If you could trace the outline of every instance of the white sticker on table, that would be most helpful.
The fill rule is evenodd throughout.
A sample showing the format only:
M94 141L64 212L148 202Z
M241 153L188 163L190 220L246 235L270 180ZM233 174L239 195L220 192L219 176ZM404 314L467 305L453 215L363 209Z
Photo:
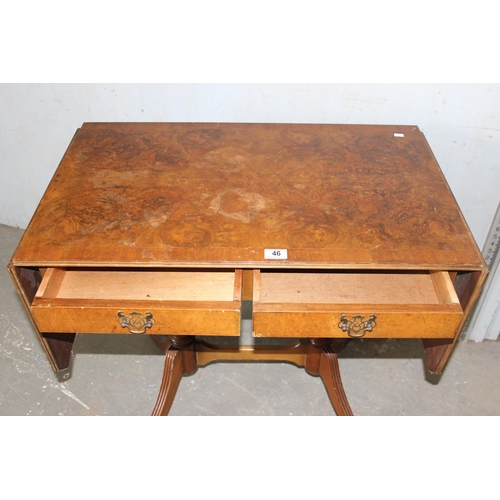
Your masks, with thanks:
M265 249L264 252L264 257L265 259L269 259L286 260L288 257L287 253L287 249Z

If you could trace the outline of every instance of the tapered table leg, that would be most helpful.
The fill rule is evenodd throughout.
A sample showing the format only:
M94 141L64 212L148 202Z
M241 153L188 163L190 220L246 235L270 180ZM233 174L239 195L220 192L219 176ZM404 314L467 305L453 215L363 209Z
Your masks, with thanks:
M338 416L353 416L353 414L343 387L338 362L337 353L332 346L324 347L320 363L319 374L324 384L333 407Z
M342 349L346 345L346 341L341 341L324 338L310 338L308 340L306 361L305 368L311 375L319 375L324 384L333 407L338 416L342 416L353 415L345 393L342 384L337 355Z
M159 392L155 406L152 413L152 416L164 416L168 415L170 409L176 394L178 386L183 375L183 371L181 351L174 347L170 347L166 352L163 376Z
M176 392L183 374L191 374L195 372L197 368L197 364L195 350L195 336L158 336L153 338L154 342L165 352L165 359L164 370L159 392L152 416L167 416L171 406L175 397Z

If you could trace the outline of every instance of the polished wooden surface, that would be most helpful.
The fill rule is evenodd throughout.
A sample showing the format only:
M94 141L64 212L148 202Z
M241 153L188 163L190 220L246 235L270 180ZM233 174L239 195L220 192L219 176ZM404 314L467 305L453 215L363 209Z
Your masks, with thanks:
M258 267L373 267L481 269L484 262L449 188L424 137L417 127L405 126L273 124L86 123L76 133L13 259L14 265L62 266L81 265L197 266ZM265 248L288 249L287 260L265 260Z
M148 333L166 353L165 368L154 416L167 414L182 376L214 361L285 361L304 368L308 373L321 377L337 415L352 415L340 378L337 355L346 339L353 336L422 338L428 370L441 374L485 280L488 269L423 134L416 126L178 123L85 123L76 133L9 264L8 269L55 372L68 376L75 333ZM253 336L302 338L289 347L219 347L196 340L195 335L240 335L241 300L253 301ZM281 250L280 259L268 259L265 250Z

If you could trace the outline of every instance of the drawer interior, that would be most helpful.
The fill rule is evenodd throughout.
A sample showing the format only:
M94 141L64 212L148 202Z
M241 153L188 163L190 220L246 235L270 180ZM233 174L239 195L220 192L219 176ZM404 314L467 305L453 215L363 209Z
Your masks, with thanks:
M263 304L280 304L284 303L299 304L392 304L396 305L419 304L458 304L459 301L448 273L440 271L404 272L312 272L277 272L255 271L254 278L254 301Z
M158 270L151 271L137 270L89 270L48 268L45 273L41 284L34 299L67 299L110 300L158 301L217 302L240 300L241 292L241 272L229 271L176 271Z
M322 337L345 338L362 336L384 338L453 338L462 319L463 312L448 272L440 271L373 271L277 272L269 270L255 270L254 274L253 291L253 335L257 337Z
M211 335L240 336L242 275L241 270L196 270L98 269L74 269L47 268L44 273L42 281L31 304L31 311L40 331L56 333L139 333L177 335Z

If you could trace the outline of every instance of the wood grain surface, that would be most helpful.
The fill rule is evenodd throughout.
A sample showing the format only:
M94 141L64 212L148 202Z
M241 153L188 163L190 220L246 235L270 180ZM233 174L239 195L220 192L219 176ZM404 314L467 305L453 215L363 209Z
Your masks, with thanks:
M12 260L16 266L109 265L164 266L287 267L410 268L484 269L482 257L434 157L418 127L402 126L277 124L85 123L77 132L41 202ZM264 260L265 248L288 249L287 260Z

